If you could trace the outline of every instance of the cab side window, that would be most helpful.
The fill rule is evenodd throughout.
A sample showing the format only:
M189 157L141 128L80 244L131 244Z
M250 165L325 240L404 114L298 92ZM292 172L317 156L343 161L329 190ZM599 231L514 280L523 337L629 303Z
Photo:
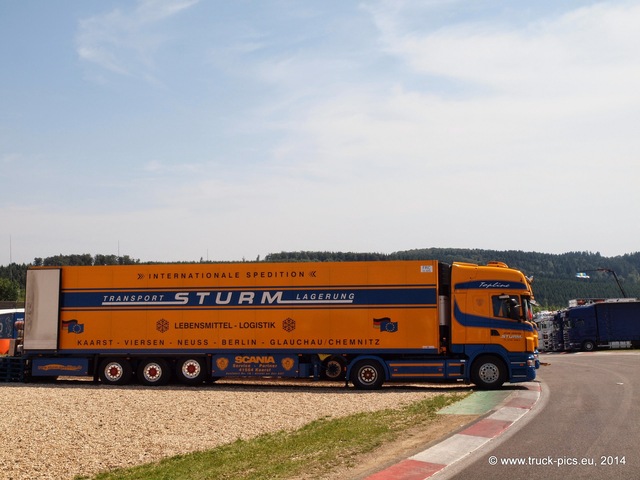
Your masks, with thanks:
M514 320L520 320L520 307L517 296L497 295L492 297L493 315L496 317L506 318Z

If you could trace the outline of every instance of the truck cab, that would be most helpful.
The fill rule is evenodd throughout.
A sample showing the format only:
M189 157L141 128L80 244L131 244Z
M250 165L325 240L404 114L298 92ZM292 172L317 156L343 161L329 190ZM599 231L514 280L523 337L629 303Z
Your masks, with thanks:
M598 335L597 322L594 305L590 305L570 308L567 312L564 323L565 341L565 347L569 350L578 350L591 351L596 348Z
M492 262L485 267L469 264L453 263L451 278L452 299L451 352L465 354L472 366L471 376L474 383L488 383L481 379L483 369L502 379L509 378L525 381L535 379L535 372L538 337L533 322L533 296L529 280L519 271L507 268L505 264L498 262Z

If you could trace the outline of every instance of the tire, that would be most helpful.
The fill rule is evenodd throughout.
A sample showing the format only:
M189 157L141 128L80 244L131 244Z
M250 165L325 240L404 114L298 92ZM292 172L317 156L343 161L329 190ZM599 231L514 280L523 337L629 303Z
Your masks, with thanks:
M332 381L337 381L344 380L346 376L346 362L344 358L339 356L331 356L324 360L322 364L321 378Z
M582 350L590 352L590 351L594 351L596 347L595 342L590 340L585 340L582 344Z
M132 374L132 368L130 363L127 359L110 358L105 360L100 364L99 377L102 383L109 385L125 385L131 382Z
M165 385L168 383L170 376L170 371L168 367L167 362L161 359L144 359L139 365L137 371L138 380L144 385L151 386L156 386Z
M497 389L501 387L506 380L507 376L507 370L503 361L496 357L492 356L482 356L474 361L471 373L471 380L479 389L486 390Z
M385 373L380 363L374 360L361 360L355 364L351 371L350 379L356 389L363 390L372 390L379 389L385 381Z
M179 359L176 364L176 374L178 381L186 385L195 385L203 383L206 377L206 363L204 359L200 358L192 358L190 357L185 359Z

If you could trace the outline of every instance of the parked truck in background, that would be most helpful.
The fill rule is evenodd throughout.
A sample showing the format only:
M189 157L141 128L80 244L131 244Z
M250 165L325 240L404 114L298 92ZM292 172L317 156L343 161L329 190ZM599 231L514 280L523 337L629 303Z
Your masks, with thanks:
M533 294L526 275L497 261L484 266L465 263L446 264L435 261L377 261L371 262L176 264L31 268L27 274L24 338L3 362L22 366L26 379L63 376L91 376L105 384L124 385L136 379L144 385L164 385L172 377L188 385L230 376L325 378L345 380L360 389L377 389L385 382L458 381L475 383L479 388L498 388L504 383L534 380L537 338L532 309Z
M566 309L556 312L552 320L553 328L550 336L551 342L551 351L559 352L565 350L564 345L564 321L566 313Z
M11 343L15 341L24 325L24 308L0 308L0 355L4 355L8 353L10 349Z
M538 327L539 335L540 351L551 352L564 351L564 340L563 333L564 319L567 309L551 312L547 311L539 313L535 316L535 321Z
M564 311L564 346L566 350L576 350L591 351L597 348L625 348L640 347L640 301L628 301L624 300L608 301L570 308Z
M539 343L539 350L541 351L548 352L553 350L553 345L552 340L554 328L554 321L555 312L544 311L534 315L534 321L538 329Z

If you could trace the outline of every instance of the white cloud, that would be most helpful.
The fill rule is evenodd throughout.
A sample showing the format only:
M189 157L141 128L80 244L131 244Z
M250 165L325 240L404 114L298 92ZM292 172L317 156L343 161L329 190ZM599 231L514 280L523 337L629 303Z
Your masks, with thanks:
M197 4L200 0L138 0L136 7L125 11L118 8L109 12L80 20L76 41L76 49L80 58L116 74L138 76L150 81L155 81L153 73L154 53L166 42L166 36L153 28L157 24Z
M201 0L138 0L138 6L134 12L134 18L141 24L163 20L179 13L197 4Z
M632 241L613 241L612 237L632 237L640 232L626 222L614 222L608 213L623 208L621 193L627 205L640 201L633 179L640 177L640 165L635 157L640 143L632 128L638 123L640 64L640 32L632 26L640 19L640 8L625 3L621 6L597 5L560 16L531 22L522 32L509 26L484 23L455 25L422 34L406 31L397 17L378 19L388 51L407 63L415 75L409 82L398 79L395 86L367 83L336 90L297 110L285 130L289 135L275 150L278 172L303 180L308 201L301 200L301 212L319 204L317 219L329 226L325 244L336 244L335 231L349 231L348 226L361 225L359 240L367 236L367 222L345 221L348 212L362 211L367 221L379 216L375 229L388 247L399 239L388 231L409 230L402 233L422 247L426 238L440 239L435 244L450 245L454 238L465 240L455 246L475 245L555 251L584 249L605 251L592 245L627 244L626 252L636 249ZM462 82L455 90L432 88L434 75ZM572 230L573 235L541 236L539 220L552 231ZM514 221L520 234L507 234L491 225L503 225ZM594 229L584 221L592 216L606 222L608 229Z
M636 26L640 15L640 7L632 3L617 4L598 4L572 11L558 17L533 20L524 28L493 23L489 20L452 24L427 33L407 31L397 24L402 20L386 12L374 14L387 50L405 60L413 69L426 75L438 75L489 89L488 94L516 95L521 98L558 98L591 96L594 91L607 91L609 100L619 86L628 91L637 81L640 74L640 60L638 56L640 33ZM623 97L619 95L616 100L621 101Z
M175 163L171 164L154 160L146 163L143 167L143 171L156 175L180 175L201 174L206 171L207 167L205 164L189 163Z
M479 157L504 162L505 156L524 148L535 148L536 142L549 141L560 146L590 150L600 141L615 147L608 139L627 130L636 116L640 95L636 86L640 80L640 32L630 18L640 21L640 7L630 5L611 8L604 5L597 5L555 18L534 21L523 31L487 23L455 25L420 34L403 30L397 18L377 20L382 27L381 38L385 39L388 51L407 62L423 80L404 81L398 78L399 88L372 91L365 83L363 96L347 91L332 98L322 98L322 104L312 109L300 129L308 128L312 138L321 141L325 147L336 146L330 153L349 152L349 146L361 148L363 156L386 155L388 162L391 156L428 157L433 152L453 163L467 165ZM456 96L433 87L433 74L483 88L460 90Z
M20 163L24 159L24 155L14 152L9 152L0 155L0 163L8 167Z

